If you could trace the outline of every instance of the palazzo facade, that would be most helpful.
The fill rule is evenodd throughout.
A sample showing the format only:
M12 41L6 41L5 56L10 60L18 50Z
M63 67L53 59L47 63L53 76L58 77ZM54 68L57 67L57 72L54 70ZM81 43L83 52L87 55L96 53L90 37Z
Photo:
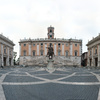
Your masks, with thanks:
M100 67L100 33L99 35L91 40L87 43L88 53L87 61L88 59L87 63L87 66L98 67Z
M21 39L19 43L20 51L19 50L20 54L20 65L26 64L29 65L35 65L31 62L37 62L37 60L39 61L43 59L47 60L46 59L46 57L48 50L48 48L50 44L51 43L54 50L54 55L55 55L54 59L58 58L59 57L58 61L61 62L65 60L69 60L73 62L77 62L78 65L82 64L81 63L82 46L82 40L74 39L70 39L58 38L54 38L54 27L51 27L51 26L47 28L48 33L47 34L47 38L33 39ZM45 62L46 62L46 61L42 61ZM40 60L38 60L39 58ZM53 60L55 61L57 60Z
M1 34L0 35L0 66L13 66L13 46L15 45L12 41Z

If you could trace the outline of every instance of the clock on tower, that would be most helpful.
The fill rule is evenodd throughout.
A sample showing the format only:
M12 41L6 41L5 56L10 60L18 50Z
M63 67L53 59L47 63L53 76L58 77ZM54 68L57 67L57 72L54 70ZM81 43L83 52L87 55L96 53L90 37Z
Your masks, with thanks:
M47 36L48 34L48 39L54 39L54 27L50 26L49 28L48 26L48 31Z

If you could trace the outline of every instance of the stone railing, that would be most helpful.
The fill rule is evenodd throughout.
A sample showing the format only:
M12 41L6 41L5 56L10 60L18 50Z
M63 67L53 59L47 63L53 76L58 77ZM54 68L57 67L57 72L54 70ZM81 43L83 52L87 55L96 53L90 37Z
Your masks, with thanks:
M58 38L51 39L45 38L40 38L34 39L28 38L30 39L20 39L20 42L29 41L42 41L49 40L47 41L51 40L54 41L52 40L61 41L72 41L81 42L83 40L79 39L70 39Z

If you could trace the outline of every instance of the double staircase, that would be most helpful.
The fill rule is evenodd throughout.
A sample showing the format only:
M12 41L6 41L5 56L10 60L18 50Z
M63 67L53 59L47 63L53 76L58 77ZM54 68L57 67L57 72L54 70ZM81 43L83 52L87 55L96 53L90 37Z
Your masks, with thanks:
M61 56L54 56L53 58L54 62L54 66L72 66L77 65L76 61L72 61L69 57ZM27 60L28 65L34 65L43 66L47 66L48 62L47 61L49 58L45 56L34 56L36 57L32 57L28 62Z

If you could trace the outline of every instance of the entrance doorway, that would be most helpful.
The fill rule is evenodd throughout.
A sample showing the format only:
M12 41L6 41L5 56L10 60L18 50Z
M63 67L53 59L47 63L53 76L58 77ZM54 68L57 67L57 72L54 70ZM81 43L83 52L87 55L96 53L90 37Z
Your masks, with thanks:
M11 67L11 58L9 58L9 64Z
M91 67L92 60L91 58L90 61L90 65Z
M4 62L4 66L6 66L6 57L4 57L3 62Z
M95 58L95 65L97 68L98 64L98 58Z

